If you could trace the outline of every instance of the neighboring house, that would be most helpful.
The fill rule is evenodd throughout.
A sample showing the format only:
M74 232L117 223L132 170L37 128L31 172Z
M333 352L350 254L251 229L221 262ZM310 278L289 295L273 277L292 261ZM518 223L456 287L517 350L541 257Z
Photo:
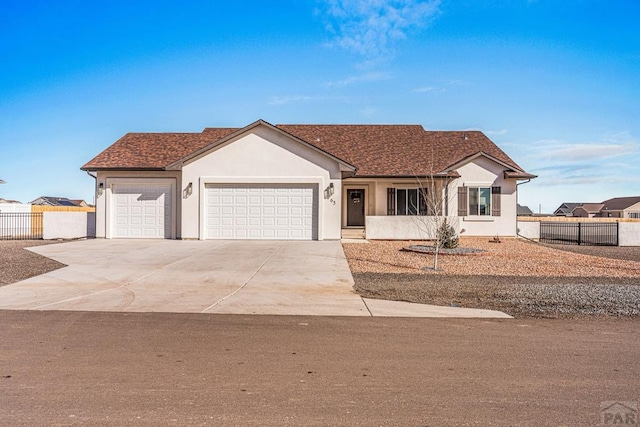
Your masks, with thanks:
M576 217L592 218L598 216L599 216L601 210L604 206L604 203L584 203L579 206L573 209L571 216Z
M517 216L533 216L533 212L532 211L528 206L524 206L517 204Z
M600 210L600 216L605 217L630 218L640 219L640 196L636 196L634 197L622 197L609 199L603 202L604 207Z
M42 196L29 203L33 205L44 206L60 206L69 207L86 206L86 202L84 205L78 204L75 202L80 202L84 203L84 201L79 201L71 200L67 198L60 197Z
M76 206L81 207L89 207L89 203L88 205L85 200L79 199L73 199L69 200Z
M566 203L562 203L554 212L553 215L556 216L572 216L572 213L574 209L578 207L583 205L585 203L574 203L564 202Z
M21 202L20 201L8 199L0 198L0 204L21 204Z
M206 128L202 133L128 133L81 168L96 178L96 236L110 238L253 239L340 239L343 228L363 228L367 238L401 239L422 237L415 218L428 212L419 188L435 186L445 212L466 235L514 236L516 232L516 181L533 178L482 133L475 131L426 131L419 125L275 125L259 120L243 128Z

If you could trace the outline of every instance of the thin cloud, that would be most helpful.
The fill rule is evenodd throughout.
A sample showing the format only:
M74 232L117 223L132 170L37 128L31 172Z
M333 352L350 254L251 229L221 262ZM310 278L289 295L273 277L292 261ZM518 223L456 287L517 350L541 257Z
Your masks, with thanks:
M602 176L586 176L584 177L542 177L538 178L539 182L537 183L546 186L572 186L590 184L598 184L602 182L603 178Z
M488 136L494 136L492 137L498 136L502 136L507 134L509 130L505 129L501 129L499 130L484 130L483 133L484 133Z
M374 58L388 55L391 51L391 46L393 42L407 38L410 31L422 27L427 24L439 14L440 0L326 0L321 11L326 19L326 28L333 38L329 45L339 47L367 58Z
M294 103L304 102L325 101L337 101L344 102L348 100L348 98L341 96L336 96L332 97L330 96L314 95L316 96L308 95L293 95L289 96L274 96L269 100L268 104L274 106L279 106Z
M432 85L419 87L415 88L412 92L417 93L438 93L447 92L448 88L467 84L467 82L460 80L451 80L439 85Z
M440 88L432 86L427 86L429 87L422 87L416 88L412 91L415 93L441 93L446 91L446 89L444 88Z
M607 135L595 142L588 142L570 143L560 140L540 140L529 147L538 153L536 157L544 161L575 162L603 161L601 159L609 159L624 156L634 156L640 154L640 146L639 141L627 132L620 132Z
M292 96L286 96L280 97L276 96L272 97L270 101L269 100L269 105L273 105L275 106L289 104L291 103L309 101L322 99L321 97L315 96L297 95Z
M556 149L551 150L541 156L545 158L560 159L570 161L582 161L601 158L609 158L632 154L638 150L638 145L634 143L614 144L608 144L575 144L562 146Z
M387 80L391 79L392 77L389 73L383 72L370 72L354 76L350 76L344 79L336 81L330 82L326 82L325 86L330 88L341 87L359 83L363 83L380 81Z
M367 106L360 110L361 115L367 118L370 118L375 116L379 110L378 108L371 106Z
M600 184L607 182L624 182L628 180L637 182L638 174L634 170L634 165L640 161L640 143L626 131L607 135L594 142L569 143L561 140L542 140L528 146L524 151L530 154L531 164L528 170L540 177L536 180L541 186L574 186Z

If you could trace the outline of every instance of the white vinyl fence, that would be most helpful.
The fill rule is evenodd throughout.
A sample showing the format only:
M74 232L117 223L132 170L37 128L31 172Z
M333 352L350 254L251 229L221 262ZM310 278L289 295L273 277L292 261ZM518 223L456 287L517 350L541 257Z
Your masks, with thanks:
M43 212L43 239L47 240L56 239L72 239L88 237L95 237L95 212Z

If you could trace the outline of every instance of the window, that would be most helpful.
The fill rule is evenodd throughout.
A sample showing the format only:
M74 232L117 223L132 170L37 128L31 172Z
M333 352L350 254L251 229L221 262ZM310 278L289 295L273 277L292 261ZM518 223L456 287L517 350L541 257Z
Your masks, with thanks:
M491 215L491 188L485 187L471 187L467 190L469 195L468 198L469 208L468 215L486 216Z
M458 187L458 216L501 216L501 187L464 187Z
M629 212L629 218L640 219L640 212Z
M396 204L395 215L427 215L427 207L425 199L425 189L413 188L415 189L395 189L396 193Z

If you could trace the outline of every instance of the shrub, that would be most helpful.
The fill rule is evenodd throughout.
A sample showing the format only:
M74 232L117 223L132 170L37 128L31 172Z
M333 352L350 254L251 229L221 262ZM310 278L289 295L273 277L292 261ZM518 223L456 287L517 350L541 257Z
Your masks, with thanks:
M445 218L437 230L437 234L439 245L442 248L450 249L457 248L459 243L459 239L454 228L449 224Z

